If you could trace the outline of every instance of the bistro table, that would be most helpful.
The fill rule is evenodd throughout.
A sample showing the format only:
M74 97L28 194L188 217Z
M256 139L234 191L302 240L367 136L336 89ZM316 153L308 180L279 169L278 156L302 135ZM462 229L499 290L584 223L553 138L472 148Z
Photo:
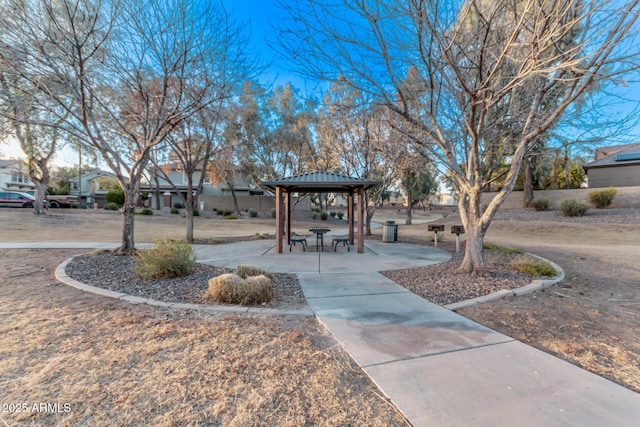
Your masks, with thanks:
M316 234L316 249L318 252L318 242L320 242L320 246L322 251L323 251L323 240L324 234L330 231L331 230L325 227L312 227L308 230Z

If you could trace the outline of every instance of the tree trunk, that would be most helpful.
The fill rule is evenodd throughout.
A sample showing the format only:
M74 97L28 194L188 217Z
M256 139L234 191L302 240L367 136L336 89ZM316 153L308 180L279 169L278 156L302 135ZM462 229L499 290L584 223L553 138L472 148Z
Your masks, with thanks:
M191 244L193 243L194 235L194 217L193 213L194 209L194 202L193 195L191 189L192 185L189 181L185 201L186 225L186 240Z
M125 203L121 210L123 215L123 225L121 246L114 251L114 255L133 255L135 251L134 224L135 220L135 208L137 203L139 183L129 183L125 190Z
M33 165L31 162L35 163L36 168L40 173L30 173L31 179L34 183L36 187L35 193L34 214L39 215L46 214L45 209L47 208L46 193L50 178L50 174L48 166L49 157L42 159L32 159L30 162L30 170L33 172Z
M465 254L462 264L457 271L460 273L469 273L482 271L484 267L484 262L482 253L484 236L488 227L489 220L485 220L481 206L481 197L482 191L478 188L471 188L465 196L461 197L458 205L465 232L466 241Z
M404 186L407 193L407 202L408 206L407 206L405 223L406 225L410 225L412 224L413 202L413 201L410 189L408 186Z
M527 208L531 206L534 197L533 182L533 168L531 167L531 163L530 158L525 158L523 165L523 207Z
M372 234L371 231L371 223L375 212L375 208L368 205L365 208L366 223L365 224L365 235L369 236Z
M570 189L571 187L570 165L568 147L565 153L564 163L565 175L565 181L566 189Z
M155 186L154 193L156 210L160 210L161 208L160 188L159 181L157 173L154 173L154 180Z
M46 200L46 191L47 187L42 180L32 180L36 187L34 197L35 195L34 214L39 215L45 214Z
M464 273L481 272L484 266L483 253L482 254L484 237L486 232L485 227L474 227L473 224L465 224L465 233L466 239L464 260L458 270L459 272Z
M125 202L125 204L122 209L123 219L122 239L121 246L114 251L114 255L133 255L135 251L134 229L135 209L135 205L130 203Z
M234 205L234 210L238 216L239 214L240 216L240 210L238 202L236 193L234 188L232 187L231 186L232 197Z

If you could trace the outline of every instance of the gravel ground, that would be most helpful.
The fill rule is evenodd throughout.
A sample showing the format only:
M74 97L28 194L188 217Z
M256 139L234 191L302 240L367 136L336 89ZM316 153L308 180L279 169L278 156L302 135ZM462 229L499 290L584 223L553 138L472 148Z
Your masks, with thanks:
M235 272L232 269L199 264L193 273L185 277L166 279L139 279L133 269L133 261L131 257L121 256L113 256L109 251L100 251L92 254L76 256L66 267L66 274L75 280L95 286L132 295L168 302L176 302L202 304L207 302L204 297L210 278L226 273ZM275 293L275 298L272 302L261 305L270 308L281 308L293 306L305 306L306 302L297 278L295 274L276 273L273 285Z
M439 243L439 248L452 251L452 260L447 262L429 266L409 269L384 271L381 273L395 282L426 299L440 305L446 305L485 295L503 289L512 289L527 285L540 277L523 275L514 270L506 265L514 258L525 256L518 254L507 254L494 251L484 251L486 269L481 274L459 274L455 271L461 264L464 254L463 249L459 254L455 254L455 243L447 242Z
M98 251L92 254L77 256L66 266L66 273L73 279L99 287L132 295L168 302L207 303L203 296L208 286L208 280L212 277L235 271L228 268L198 264L196 271L190 275L181 278L144 280L137 277L133 269L131 257L113 256L107 251ZM425 267L381 272L386 276L415 293L432 302L444 305L484 295L502 289L511 289L529 284L534 277L522 275L504 265L515 255L500 254L489 251L486 255L487 269L481 274L464 275L455 273L463 258L463 253L455 254L449 262ZM286 308L305 307L306 303L296 274L275 273L276 279L273 284L276 297L272 302L262 306L274 308ZM451 242L442 242L440 248L456 251Z

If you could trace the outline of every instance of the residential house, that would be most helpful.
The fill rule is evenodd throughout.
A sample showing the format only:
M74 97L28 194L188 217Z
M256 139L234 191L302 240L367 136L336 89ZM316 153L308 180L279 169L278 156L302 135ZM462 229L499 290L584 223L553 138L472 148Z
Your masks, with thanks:
M153 193L158 190L161 196L160 200L161 208L169 208L178 203L182 203L182 197L186 197L188 189L187 175L182 167L181 162L173 162L159 166L167 175L170 181L163 178L161 173L158 176L158 187L154 182L143 184L140 191L149 193L149 207L156 208L156 202ZM205 176L199 204L204 205L206 201L211 200L216 196L231 196L233 190L236 196L250 196L263 195L263 190L254 188L247 183L248 179L237 172L234 176L232 183L233 189L226 181L218 182L213 182L208 174ZM202 173L201 169L194 173L193 178L194 187L198 182ZM213 203L206 203L208 205Z
M80 208L95 208L93 207L103 208L106 203L105 195L112 189L112 181L106 178L116 179L116 175L111 172L100 170L80 175L80 179L76 178L70 181L70 188L69 195L78 196Z
M24 161L15 159L0 159L0 190L5 191L18 191L33 194L35 191L35 184L30 180L27 169L27 166Z
M640 143L622 145L598 148L595 154L595 160L583 166L588 178L588 188L624 187L640 186Z

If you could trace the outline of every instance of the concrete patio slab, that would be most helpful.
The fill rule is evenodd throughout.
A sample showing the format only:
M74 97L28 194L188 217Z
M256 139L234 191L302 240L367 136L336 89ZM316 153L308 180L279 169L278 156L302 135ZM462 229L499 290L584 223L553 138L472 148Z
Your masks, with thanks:
M320 320L362 367L470 348L511 341L513 339L500 334L418 297L411 293L397 293L390 295L364 295L329 298L312 298L307 301Z
M387 294L393 293L410 292L408 289L399 286L391 280L377 273L368 274L336 273L318 275L316 272L311 274L299 274L298 277L301 284L304 283L304 292L306 299L316 298L364 295Z
M600 377L517 341L364 368L368 374L410 420L416 426L594 426L636 426L640 417L640 395Z

